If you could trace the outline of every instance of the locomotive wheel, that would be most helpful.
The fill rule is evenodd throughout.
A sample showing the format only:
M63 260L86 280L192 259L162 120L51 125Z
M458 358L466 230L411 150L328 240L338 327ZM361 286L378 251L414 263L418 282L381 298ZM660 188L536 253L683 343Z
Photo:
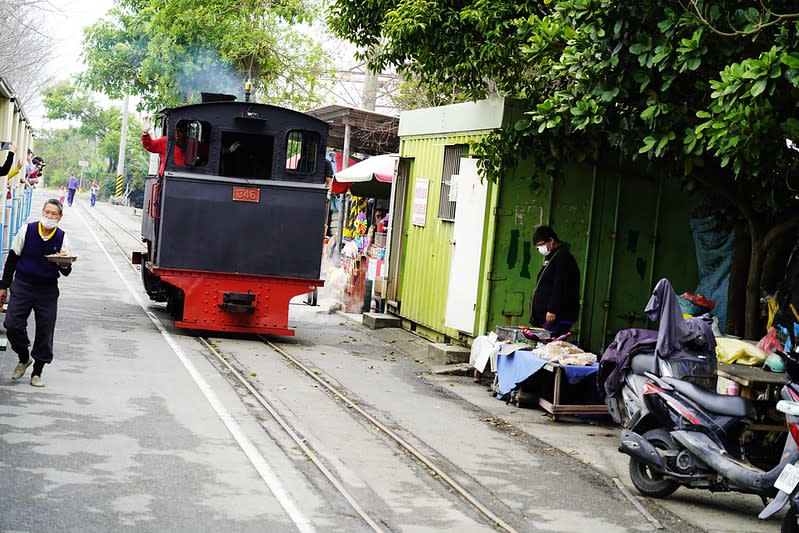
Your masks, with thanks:
M631 480L636 489L643 495L648 497L661 498L667 497L671 494L679 487L679 483L673 480L668 479L664 479L662 475L653 471L650 467L638 458L631 455L629 465L629 471ZM675 450L676 446L667 431L657 428L644 433L643 437L657 449L662 450Z

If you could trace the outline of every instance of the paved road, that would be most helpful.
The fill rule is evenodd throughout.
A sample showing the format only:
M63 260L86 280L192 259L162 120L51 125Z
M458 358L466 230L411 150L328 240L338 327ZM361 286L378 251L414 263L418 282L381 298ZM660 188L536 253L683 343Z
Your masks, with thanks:
M139 287L138 273L93 222L109 215L120 224L102 223L128 252L140 244L122 229L137 232L139 220L130 209L99 203L95 212L84 208L89 203L81 197L62 222L79 257L73 275L62 281L55 363L45 368L46 389L34 389L25 379L12 383L13 353L5 353L0 378L0 530L31 531L197 531L226 529L230 531L366 531L370 530L269 416L265 415L190 333L172 328L160 305L150 303ZM537 439L533 427L524 427L524 419L539 413L524 409L517 429L498 420L510 408L489 398L484 389L459 378L431 378L420 361L426 343L404 331L373 332L323 308L294 305L290 315L297 337L272 339L436 461L518 531L649 531L652 526L610 481L611 475L585 456ZM495 527L420 465L264 344L249 338L217 336L212 341L305 440L353 497L387 531L491 531ZM644 503L668 531L698 531L709 525L702 516ZM549 423L541 433L549 438L562 425ZM591 427L580 424L567 429L584 433Z

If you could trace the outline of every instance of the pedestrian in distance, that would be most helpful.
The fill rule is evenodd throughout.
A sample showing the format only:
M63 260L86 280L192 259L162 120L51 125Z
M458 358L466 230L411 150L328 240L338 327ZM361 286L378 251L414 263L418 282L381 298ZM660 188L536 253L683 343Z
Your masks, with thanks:
M96 202L99 191L99 187L96 180L93 180L91 186L90 190L91 194L91 207L95 207Z
M78 179L72 171L68 180L67 185L67 202L70 207L73 205L75 194L80 185L80 183Z
M558 337L568 332L578 317L579 307L580 273L575 258L563 245L554 230L549 226L540 226L534 231L533 240L539 252L547 258L537 276L537 281L531 300L531 309L530 324L536 327L541 327L549 331L553 337Z
M65 201L67 192L66 187L63 183L59 188L59 201L63 204Z
M4 323L9 344L20 360L11 374L12 381L21 378L32 364L33 368L30 384L36 387L45 387L41 377L44 365L53 361L53 344L59 294L58 281L59 276L68 276L72 270L71 264L58 264L48 261L46 256L53 254L69 255L66 233L57 226L63 215L63 205L56 199L48 199L43 207L41 220L30 223L16 234L7 257L0 285L0 305L9 301ZM34 313L36 328L32 349L27 330L28 319L32 311Z

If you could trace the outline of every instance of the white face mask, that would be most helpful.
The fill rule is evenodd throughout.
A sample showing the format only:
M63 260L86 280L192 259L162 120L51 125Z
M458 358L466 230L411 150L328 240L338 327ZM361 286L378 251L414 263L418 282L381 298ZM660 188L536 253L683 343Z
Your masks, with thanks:
M537 248L538 252L546 257L549 253L549 251L546 244L543 245L539 246Z
M47 229L52 229L57 227L58 225L58 220L45 217L42 217L41 222L42 226Z

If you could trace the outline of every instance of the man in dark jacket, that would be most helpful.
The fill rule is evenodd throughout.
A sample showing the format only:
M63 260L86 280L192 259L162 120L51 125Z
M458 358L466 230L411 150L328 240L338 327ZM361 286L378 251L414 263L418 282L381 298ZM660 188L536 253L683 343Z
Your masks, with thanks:
M535 231L533 239L538 251L547 258L537 276L537 282L532 296L530 321L531 325L549 330L554 337L567 333L578 317L579 307L580 275L576 260L562 244L553 229L548 226L540 226Z

